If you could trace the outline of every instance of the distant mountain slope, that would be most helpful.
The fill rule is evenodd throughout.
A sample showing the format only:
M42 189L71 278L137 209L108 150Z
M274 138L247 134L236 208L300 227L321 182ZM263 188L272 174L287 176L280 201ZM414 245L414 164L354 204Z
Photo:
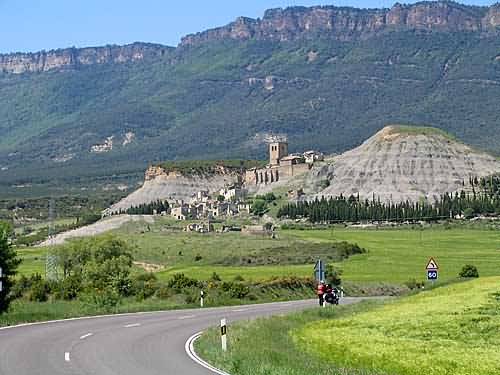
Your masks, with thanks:
M359 145L363 140L390 123L426 124L440 128L475 146L500 153L500 106L500 39L496 30L500 23L499 6L474 7L448 2L425 2L409 6L396 5L392 9L368 10L329 7L295 8L268 11L262 20L240 19L229 26L185 38L179 47L173 48L139 43L131 46L0 56L0 174L0 187L29 182L70 184L77 180L136 173L156 161L174 159L219 159L264 157L266 150L262 141L268 133L286 134L295 150L314 149L338 153Z
M370 199L374 196L384 201L401 201L408 200L417 201L422 198L439 198L442 194L470 189L469 179L488 176L500 172L500 161L488 154L475 150L468 146L455 140L446 134L436 129L399 126L388 126L367 140L360 146L334 158L331 164L311 171L310 181L326 179L330 182L329 186L316 195L321 196L358 195Z

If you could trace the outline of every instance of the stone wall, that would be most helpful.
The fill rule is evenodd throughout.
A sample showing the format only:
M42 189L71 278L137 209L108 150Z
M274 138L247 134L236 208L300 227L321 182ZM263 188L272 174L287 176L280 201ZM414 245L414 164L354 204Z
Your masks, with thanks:
M302 164L291 165L287 166L275 166L268 168L258 169L254 169L246 171L245 178L245 183L247 186L260 185L266 185L278 182L282 179L287 179L296 175L304 173L310 170L312 166L311 164L302 163Z

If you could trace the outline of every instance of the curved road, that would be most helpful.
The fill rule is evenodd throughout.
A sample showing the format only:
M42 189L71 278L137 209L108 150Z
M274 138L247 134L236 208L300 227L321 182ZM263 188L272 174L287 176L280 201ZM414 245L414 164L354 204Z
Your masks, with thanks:
M317 305L315 300L244 306L132 314L62 321L0 329L0 375L76 375L84 374L107 375L147 375L151 374L192 375L214 374L192 361L185 352L184 346L186 341L191 335L208 327L219 325L221 318L227 318L229 324L233 321L295 311ZM346 304L358 302L360 298L343 298L342 303Z

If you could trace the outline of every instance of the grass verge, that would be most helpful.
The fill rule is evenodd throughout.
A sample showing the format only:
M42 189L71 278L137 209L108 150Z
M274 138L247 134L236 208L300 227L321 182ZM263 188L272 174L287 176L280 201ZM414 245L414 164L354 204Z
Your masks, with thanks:
M234 375L260 374L273 375L291 374L348 375L360 374L373 375L418 375L422 374L439 375L468 375L472 374L491 375L500 374L500 353L497 349L500 342L500 276L448 285L397 300L381 302L370 301L356 305L324 310L317 309L289 315L233 324L228 327L229 349L225 354L220 350L219 333L217 329L209 329L196 344L197 353L214 365Z
M500 373L500 353L497 348L500 343L500 277L494 277L456 284L415 295L383 306L377 309L335 320L327 320L315 325L308 324L293 331L294 342L303 350L317 355L321 360L339 364L351 368L376 369L388 374L411 375L427 374L432 375L467 375L471 374L492 375Z
M302 375L306 374L329 375L378 375L375 371L354 370L336 367L308 353L294 343L294 337L289 333L308 324L314 324L326 319L336 319L371 310L381 302L367 301L359 304L325 309L316 308L282 317L278 316L269 318L260 319L250 322L240 322L230 325L228 329L229 344L227 353L223 353L220 348L220 334L218 329L209 329L195 344L195 349L200 356L219 368L223 369L233 375Z

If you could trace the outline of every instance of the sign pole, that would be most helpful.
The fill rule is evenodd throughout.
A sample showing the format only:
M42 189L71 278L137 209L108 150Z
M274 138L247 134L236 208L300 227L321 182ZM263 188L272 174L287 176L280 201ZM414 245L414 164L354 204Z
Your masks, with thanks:
M222 351L225 352L227 351L227 323L225 318L223 319L221 319L221 337Z

